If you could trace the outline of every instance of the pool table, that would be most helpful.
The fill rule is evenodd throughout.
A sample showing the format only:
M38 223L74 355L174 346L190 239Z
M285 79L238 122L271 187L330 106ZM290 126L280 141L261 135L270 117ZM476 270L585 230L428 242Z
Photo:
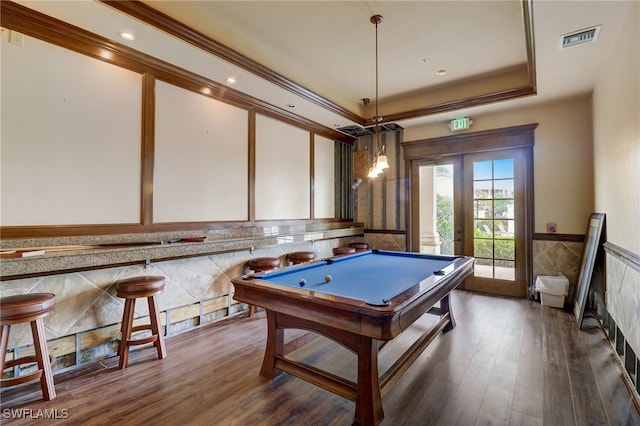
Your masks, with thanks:
M335 257L264 273L245 276L233 279L236 300L265 308L268 322L267 344L260 375L270 379L284 371L351 400L356 402L354 425L378 424L384 419L381 397L395 383L440 331L447 331L456 327L448 296L473 270L473 258L375 250L355 254ZM284 329L300 329L313 331L332 339L356 354L358 366L357 383L290 359L284 353ZM378 352L385 342L393 339L425 313L440 316L432 329L428 330L380 377L378 371Z

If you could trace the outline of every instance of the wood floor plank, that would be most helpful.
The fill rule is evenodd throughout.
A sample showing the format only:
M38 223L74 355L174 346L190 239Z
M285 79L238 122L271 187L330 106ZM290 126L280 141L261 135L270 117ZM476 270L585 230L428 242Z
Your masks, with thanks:
M529 416L516 412L512 411L510 417L509 421L508 426L543 426L543 421L541 418L537 418Z
M457 386L447 381L444 381L436 378L428 387L419 405L413 410L406 413L409 416L407 421L403 422L403 416L399 416L400 421L396 424L415 425L419 425L432 426L445 424L443 419L447 416L446 408L450 400L454 397L457 390Z
M555 311L555 321L561 333L562 343L565 349L567 367L572 395L575 419L577 424L594 425L607 424L608 420L603 401L599 392L594 373L589 358L588 350L575 321L564 315L559 311Z
M481 352L477 352L471 360L464 376L454 395L447 404L447 413L443 420L444 424L471 425L475 424L483 400L486 392L491 371L494 365L495 357Z
M475 425L508 424L511 414L511 409L513 397L517 374L518 363L513 361L497 358L489 377L487 387L476 420Z
M543 370L542 347L542 307L530 301L523 303L523 308L526 312L526 319L523 330L522 346L519 356L518 368L512 404L512 417L517 414L542 421L543 415Z
M452 395L456 387L455 385L448 386L441 381L436 385L438 374L443 365L443 361L429 355L427 350L422 356L418 358L414 364L383 399L383 404L387 417L392 418L399 424L425 424L426 419L432 419L437 417L437 412L448 398L443 395L443 388L451 389Z
M562 327L557 321L557 314L560 310L550 307L543 307L544 311L542 324L543 328L543 356L544 362L543 367L544 389L544 424L574 425L576 421L574 404L565 343L566 335Z

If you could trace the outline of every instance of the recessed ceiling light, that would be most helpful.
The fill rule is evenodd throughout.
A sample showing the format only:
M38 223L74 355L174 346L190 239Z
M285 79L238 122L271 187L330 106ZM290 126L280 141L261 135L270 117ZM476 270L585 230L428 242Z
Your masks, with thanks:
M120 35L122 39L126 40L131 41L135 39L134 35L128 32L121 32Z
M447 71L443 69L436 71L436 75L441 76L442 76L446 75Z
M227 77L226 79L226 83L231 85L236 83L236 79L233 77Z

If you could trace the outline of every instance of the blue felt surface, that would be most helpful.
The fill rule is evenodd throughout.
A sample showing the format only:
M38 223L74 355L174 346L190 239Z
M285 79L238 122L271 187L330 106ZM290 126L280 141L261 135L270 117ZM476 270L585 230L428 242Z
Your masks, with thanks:
M441 258L435 259L427 256L411 253L387 252L367 252L359 254L335 258L328 263L322 262L306 265L302 265L281 271L274 271L258 277L269 282L360 300L376 305L381 304L434 274L434 271L442 270L454 262L455 258ZM302 288L299 284L300 279L305 279L306 283ZM331 282L325 282L326 274L332 277Z

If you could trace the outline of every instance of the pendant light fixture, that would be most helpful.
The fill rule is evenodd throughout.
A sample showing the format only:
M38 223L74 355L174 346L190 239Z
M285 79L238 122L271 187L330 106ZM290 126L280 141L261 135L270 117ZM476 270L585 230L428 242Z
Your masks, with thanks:
M378 75L379 71L378 62L378 25L383 22L383 15L374 15L370 18L370 22L375 25L375 105L374 128L375 132L374 139L374 146L373 150L374 156L374 162L368 174L368 178L374 178L383 172L383 170L389 167L388 161L380 142L380 137L379 124L382 120L382 118L379 114L379 79Z

